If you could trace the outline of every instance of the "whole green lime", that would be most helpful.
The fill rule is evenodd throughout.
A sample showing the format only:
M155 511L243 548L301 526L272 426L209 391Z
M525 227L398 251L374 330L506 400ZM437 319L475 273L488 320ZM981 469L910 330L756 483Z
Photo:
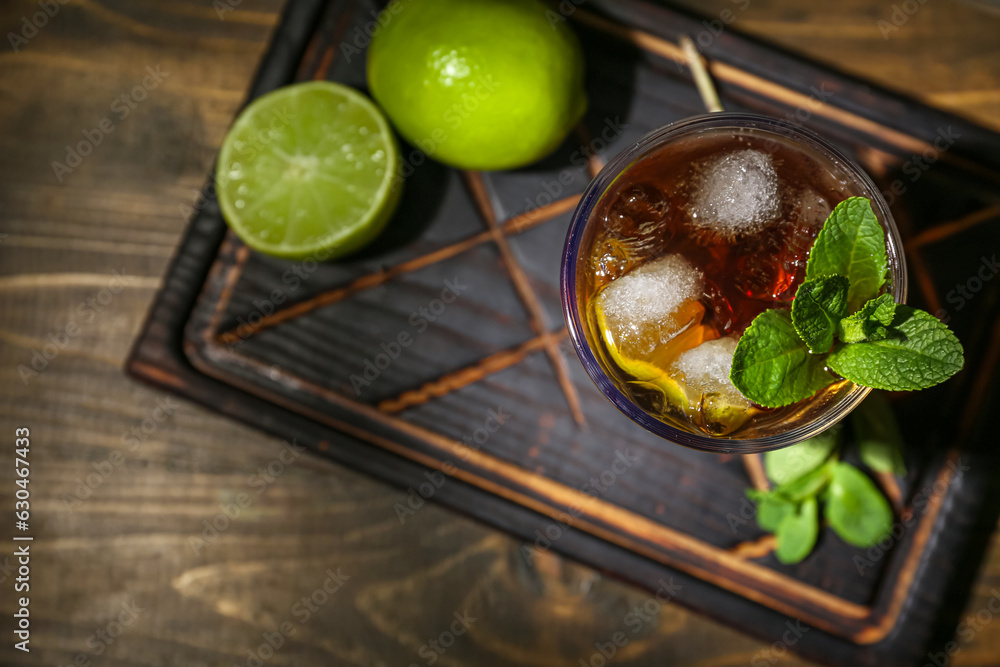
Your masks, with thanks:
M388 5L380 19L381 29L374 35L368 52L367 71L370 91L402 136L436 160L466 170L493 170L514 168L535 162L554 150L586 111L586 97L583 86L584 62L580 44L563 17L536 0L399 0Z

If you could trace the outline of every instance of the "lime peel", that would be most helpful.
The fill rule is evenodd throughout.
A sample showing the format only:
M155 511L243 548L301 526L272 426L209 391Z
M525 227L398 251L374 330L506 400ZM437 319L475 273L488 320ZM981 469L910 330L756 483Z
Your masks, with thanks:
M387 17L383 27L373 35L367 56L368 87L402 136L437 161L462 169L477 170L513 169L533 163L555 150L585 113L587 102L584 86L584 55L579 40L565 21L551 21L551 8L536 0L503 0L471 3L466 0L409 0L389 5L380 17Z

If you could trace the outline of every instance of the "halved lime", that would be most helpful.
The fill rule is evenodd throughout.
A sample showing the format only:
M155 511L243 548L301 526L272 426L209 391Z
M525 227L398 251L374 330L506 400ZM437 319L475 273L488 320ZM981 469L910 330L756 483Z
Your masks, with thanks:
M229 226L250 248L284 258L325 260L354 252L373 240L384 227L398 204L401 188L399 152L386 118L370 99L354 89L332 82L311 82L284 87L257 99L240 114L223 142L217 164L216 188L221 210Z

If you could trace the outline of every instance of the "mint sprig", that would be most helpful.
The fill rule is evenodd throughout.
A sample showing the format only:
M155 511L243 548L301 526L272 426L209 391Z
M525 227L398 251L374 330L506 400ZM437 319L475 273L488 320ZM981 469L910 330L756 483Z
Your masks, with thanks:
M835 533L848 544L861 548L870 548L887 534L893 521L893 513L889 502L873 480L858 468L840 460L840 437L846 430L836 427L802 443L765 454L765 467L769 480L776 486L768 490L747 489L746 496L755 503L757 524L763 530L776 535L774 556L783 564L793 564L803 561L815 547L821 527L820 515ZM873 431L869 425L860 430L855 423L854 441L864 462L878 472L882 464L875 468L868 463L865 452L872 439L884 440L888 433L885 427L896 428L889 406L876 400L866 415L875 420L877 428Z
M790 310L769 309L760 314L743 334L734 353L730 381L744 396L761 406L775 408L802 401L837 379L830 371L863 386L895 391L923 389L944 381L959 371L964 363L962 346L948 327L926 312L893 302L891 295L879 293L885 283L888 267L884 233L866 197L852 197L840 203L830 214L811 249L806 269L806 279L798 288Z

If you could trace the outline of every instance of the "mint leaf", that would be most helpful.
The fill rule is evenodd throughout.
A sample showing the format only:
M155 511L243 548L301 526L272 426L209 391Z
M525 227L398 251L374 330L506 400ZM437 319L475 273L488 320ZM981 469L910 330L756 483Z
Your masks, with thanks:
M842 376L864 386L894 391L923 389L939 384L959 371L964 363L962 346L948 327L926 312L900 304L895 307L895 315L883 340L838 345L827 359L828 366Z
M835 426L820 434L803 442L782 449L769 451L764 454L764 464L767 475L775 484L780 486L793 481L812 471L824 463L837 445L840 428Z
M902 454L903 439L891 407L882 392L876 390L870 393L863 403L851 413L851 417L862 461L874 471L899 475L906 475L906 469Z
M894 317L896 305L891 295L883 294L869 301L857 312L841 320L838 324L838 336L843 343L852 343L881 340L886 338L888 334L887 326L891 324Z
M862 309L868 316L869 321L878 323L885 326L889 326L895 318L896 303L890 294L883 294L868 302ZM864 310L870 304L871 311Z
M798 288L791 306L791 317L795 330L813 353L819 354L829 352L839 323L846 314L849 283L847 278L837 275L805 280Z
M786 516L795 512L796 504L773 492L767 492L754 489L747 489L747 497L755 503L757 524L763 530L773 533L777 530L781 522Z
M825 464L798 478L775 489L775 493L792 501L798 502L817 494L829 483L832 477L832 470L838 461L830 459Z
M804 500L797 512L791 513L785 516L780 523L776 532L776 542L775 555L782 564L792 564L800 562L811 552L816 542L819 528L818 513L818 505L815 498L811 497Z
M756 317L740 339L734 353L730 378L736 388L750 400L764 407L779 407L791 404L809 397L835 379L825 369L825 356L811 354L795 330L788 311L766 310Z
M845 541L857 547L867 548L872 546L890 531L893 518L892 512L885 498L868 477L851 465L841 462L834 467L826 504L825 515L834 531Z
M838 204L832 212L819 233L809 255L806 270L806 280L829 275L845 276L849 280L848 303L848 313L859 309L863 303L875 297L884 283L888 267L884 232L873 211L869 200L862 197L851 197Z

